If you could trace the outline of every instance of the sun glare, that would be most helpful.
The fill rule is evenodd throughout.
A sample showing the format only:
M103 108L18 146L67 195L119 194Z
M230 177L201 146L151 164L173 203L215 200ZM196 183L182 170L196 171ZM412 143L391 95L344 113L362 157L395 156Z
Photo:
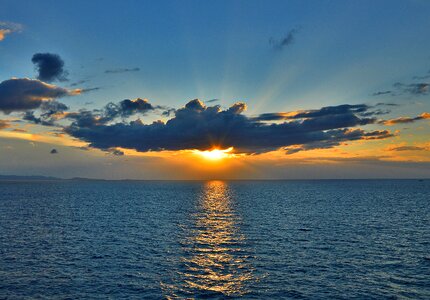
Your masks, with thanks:
M195 150L195 153L199 154L201 156L206 159L216 161L216 160L220 160L229 156L230 154L229 153L233 151L233 147L229 147L231 148L223 149L216 149L202 151L198 150Z

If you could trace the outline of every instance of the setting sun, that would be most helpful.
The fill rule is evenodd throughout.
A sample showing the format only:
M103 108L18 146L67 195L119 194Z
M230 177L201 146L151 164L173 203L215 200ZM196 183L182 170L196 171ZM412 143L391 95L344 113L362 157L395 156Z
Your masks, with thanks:
M193 151L198 154L204 158L210 160L220 160L229 156L230 155L229 153L233 151L234 148L232 147L225 149L215 149L203 151L197 150Z

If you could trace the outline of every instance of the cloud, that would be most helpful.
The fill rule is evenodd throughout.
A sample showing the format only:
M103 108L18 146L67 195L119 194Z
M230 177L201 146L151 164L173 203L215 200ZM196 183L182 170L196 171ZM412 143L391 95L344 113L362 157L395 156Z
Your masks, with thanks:
M423 151L428 150L424 147L412 146L398 146L400 147L395 147L388 149L391 151Z
M7 114L13 111L24 111L38 108L45 102L54 100L61 97L75 95L81 92L78 90L69 90L37 80L25 78L11 78L13 79L6 80L0 83L0 110Z
M0 41L5 40L3 39L7 36L6 35L16 32L20 32L21 31L23 27L21 24L9 22L4 22L0 21Z
M123 73L130 72L136 72L140 71L140 68L136 67L134 68L123 68L109 69L104 72L107 74Z
M38 72L38 79L42 81L48 82L52 82L57 80L60 81L67 81L67 77L68 73L64 69L64 62L58 54L46 53L37 53L32 56L32 61L35 65Z
M430 119L430 113L426 112L423 112L423 113L416 117L410 118L412 117L401 117L393 119L386 120L382 120L377 123L390 126L392 125L408 123L412 123L416 121L427 119Z
M77 112L72 112L64 114L62 118L72 120L75 125L79 127L89 127L108 124L118 118L126 119L127 118L137 114L144 115L152 111L159 109L166 109L162 106L154 106L146 99L137 98L132 100L128 99L123 100L118 103L111 102L106 105L102 109L88 110L83 109Z
M372 96L379 96L383 95L392 94L392 91L388 90L386 91L379 91L372 94Z
M120 150L113 148L109 148L111 149L102 149L109 153L115 156L124 156L124 152Z
M83 93L85 93L93 91L99 90L102 88L98 87L95 87L91 88L87 88L81 89L79 90Z
M41 113L39 117L35 117L34 111L29 111L25 112L23 116L23 120L42 125L47 126L56 126L55 121L64 117L64 111L68 110L68 107L62 103L55 101L48 101L42 103L40 107Z
M0 120L0 130L3 129L8 128L10 127L10 123L9 122L4 120Z
M285 147L286 154L291 154L296 153L300 151L304 151L318 149L326 149L341 145L341 144L349 141L362 140L375 140L388 138L395 136L387 130L378 130L367 132L361 129L340 129L330 131L330 138L325 139L315 142L310 142L310 143L297 146L289 147Z
M269 39L269 42L272 47L277 50L282 50L282 49L287 47L294 43L296 36L299 30L296 28L294 28L289 31L286 36L285 36L279 40L272 38Z
M428 94L429 90L429 83L417 83L405 84L398 82L393 85L397 88L397 89L404 93L407 93L413 95L423 95Z
M58 151L56 149L52 149L50 152L50 154L58 154Z
M256 121L267 121L290 120L297 119L314 118L318 117L320 118L325 117L338 116L342 115L353 119L355 116L355 114L364 115L368 115L377 114L378 112L369 111L372 107L364 104L360 104L354 105L345 104L343 105L333 106L329 106L325 107L315 110L308 110L289 112L265 113L253 118ZM366 122L374 122L376 119L366 119Z
M89 82L89 80L80 80L76 82L70 84L70 87L73 87L81 85L85 83Z
M354 127L374 123L376 119L360 117L358 113L367 111L366 106L358 105L351 105L325 108L294 113L288 121L278 124L268 124L254 118L250 118L242 114L246 108L245 103L236 103L226 110L222 110L219 105L207 106L200 100L196 99L189 102L182 108L175 111L175 116L166 122L156 121L151 124L143 124L140 120L110 124L102 122L87 112L82 112L74 116L74 120L70 126L65 127L65 132L76 138L89 143L91 147L102 149L119 148L134 149L141 152L153 151L194 149L205 150L215 147L225 148L234 147L236 152L249 153L262 153L294 145L301 145L303 149L319 147L333 147L342 142L357 140L381 139L393 136L389 131L372 131L368 132Z

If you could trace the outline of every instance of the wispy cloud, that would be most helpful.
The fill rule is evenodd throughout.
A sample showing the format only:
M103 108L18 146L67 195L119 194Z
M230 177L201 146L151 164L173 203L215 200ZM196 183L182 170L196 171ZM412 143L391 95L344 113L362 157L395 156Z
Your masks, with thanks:
M430 113L426 112L423 112L423 113L416 117L401 117L393 119L379 121L380 124L391 126L392 125L400 124L411 123L422 120L426 119L430 119Z
M5 36L9 34L22 31L23 27L21 24L10 22L0 21L0 41L4 40Z
M273 48L277 50L281 50L291 45L295 42L296 36L299 31L299 29L297 28L293 28L283 37L279 39L271 38L269 39L269 43Z
M136 67L134 68L123 68L109 69L105 71L105 73L110 74L122 73L131 72L136 72L140 71L140 68Z
M417 146L400 146L396 147L393 147L388 150L390 151L426 151L427 149L428 148Z

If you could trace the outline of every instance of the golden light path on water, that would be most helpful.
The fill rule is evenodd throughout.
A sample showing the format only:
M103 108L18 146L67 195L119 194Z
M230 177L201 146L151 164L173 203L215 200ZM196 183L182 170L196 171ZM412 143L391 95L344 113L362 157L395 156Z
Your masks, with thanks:
M253 278L252 269L247 260L249 256L244 248L246 242L244 236L240 231L240 219L232 206L232 198L227 183L222 181L210 181L205 183L203 192L198 204L197 212L192 216L193 220L192 228L187 228L183 243L184 254L182 261L183 268L179 272L179 277L173 290L177 290L168 298L173 299L178 298L178 292L184 296L211 295L239 296L247 293L247 285Z

